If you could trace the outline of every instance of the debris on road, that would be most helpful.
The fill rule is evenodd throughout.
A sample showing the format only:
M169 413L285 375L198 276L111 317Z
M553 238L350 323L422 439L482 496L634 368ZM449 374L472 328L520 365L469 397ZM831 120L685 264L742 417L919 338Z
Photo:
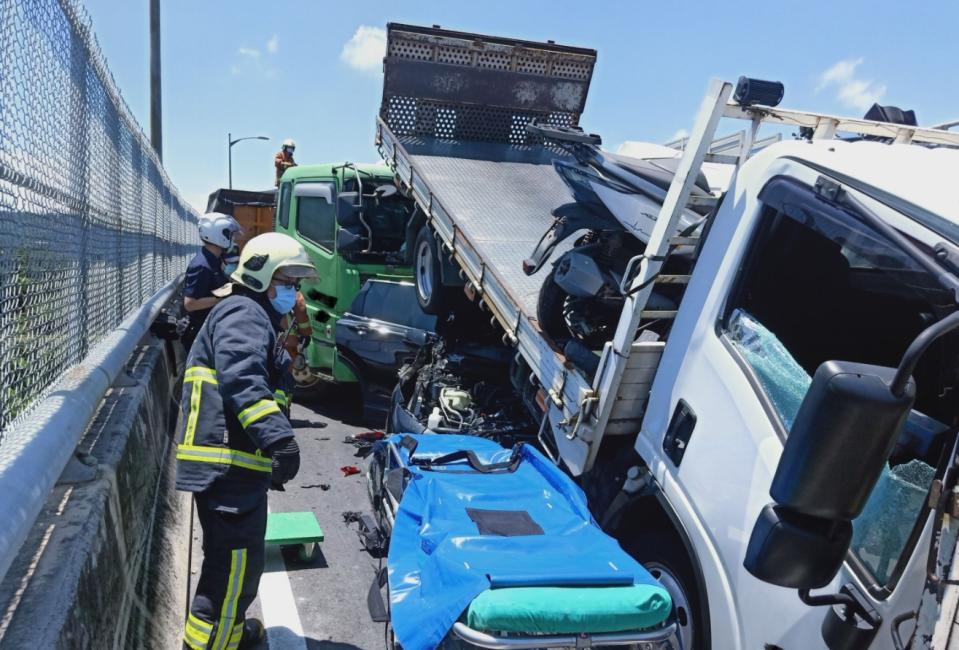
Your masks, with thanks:
M377 441L382 439L386 436L383 431L375 430L362 432L353 435L349 435L344 438L345 443L354 445L357 449L355 456L361 458L366 458L372 452L373 444Z
M343 466L340 468L344 475L346 477L360 473L360 469L358 467L351 465Z
M353 523L358 524L357 533L360 540L366 550L372 557L377 558L385 557L388 546L388 539L376 523L373 517L369 514L357 511L346 511L342 513L344 522L348 526Z

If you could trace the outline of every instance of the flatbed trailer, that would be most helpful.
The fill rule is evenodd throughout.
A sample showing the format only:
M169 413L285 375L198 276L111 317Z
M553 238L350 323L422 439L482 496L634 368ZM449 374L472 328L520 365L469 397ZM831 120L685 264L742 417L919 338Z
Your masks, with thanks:
M692 205L719 205L722 187L706 197L690 197L704 163L727 166L731 179L748 157L770 142L756 140L762 123L796 127L815 139L831 139L839 132L882 138L895 142L955 146L958 137L952 132L734 102L732 83L713 80L705 96L644 253L631 261L625 303L614 338L605 344L595 376L588 377L545 337L536 318L536 301L549 265L527 276L522 264L553 220L553 210L574 199L551 163L566 154L525 129L533 120L555 126L578 126L596 59L595 50L483 36L439 29L389 24L383 94L375 141L384 160L394 169L399 185L414 198L426 221L472 294L489 310L531 370L533 385L542 390L543 430L552 429L552 445L574 476L592 468L602 439L608 435L635 435L641 428L650 391L666 342L637 340L638 328L653 319L673 319L677 312L649 311L645 305L658 278L663 259L672 248L697 244L696 237L674 237L681 213ZM748 121L748 129L733 138L715 139L722 118ZM552 254L555 261L570 245L571 237Z
M377 123L376 142L383 157L418 204L446 251L528 364L552 405L554 427L565 421L573 432L582 406L596 398L589 379L543 336L536 319L536 302L549 266L526 276L521 265L553 221L552 211L574 199L551 163L567 156L526 133L525 125L537 119L557 126L576 126L583 108L596 57L595 50L503 39L403 25L388 25L388 54L386 59L383 102ZM623 383L626 389L610 419L611 432L631 433L638 429L644 400L662 345L641 343ZM493 59L501 66L490 79L489 64ZM553 254L557 256L572 245L568 242Z

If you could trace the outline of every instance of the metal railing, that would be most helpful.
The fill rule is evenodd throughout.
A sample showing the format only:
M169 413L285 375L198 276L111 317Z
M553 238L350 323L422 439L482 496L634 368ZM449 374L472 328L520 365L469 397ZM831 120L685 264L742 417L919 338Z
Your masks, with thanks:
M94 345L184 268L189 254L195 251L195 213L179 196L116 87L93 36L88 18L73 0L7 0L0 15L0 458L7 432L66 370L83 360Z
M93 35L90 20L75 0L4 0L0 12L0 495L5 516L0 538L0 577L63 467L112 379L124 349L128 355L158 310L169 298L197 243L195 211L180 197L117 88ZM28 481L29 489L9 491L19 481Z

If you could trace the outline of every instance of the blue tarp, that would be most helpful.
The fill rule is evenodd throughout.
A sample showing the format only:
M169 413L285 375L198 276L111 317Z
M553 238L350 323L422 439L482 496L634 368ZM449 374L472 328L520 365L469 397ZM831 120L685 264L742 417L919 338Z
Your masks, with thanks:
M430 650L437 647L473 599L493 586L558 586L628 584L660 584L592 520L584 493L564 474L531 446L521 447L522 461L514 472L486 474L473 471L465 461L430 470L410 465L411 475L396 515L388 558L391 617L397 640L407 650ZM437 457L460 450L472 449L484 464L508 460L511 452L491 441L470 436L425 434L411 436L417 443L413 458ZM544 533L515 536L481 535L466 508L497 511L525 511ZM409 461L407 449L400 447L405 460ZM389 438L397 444L404 435Z

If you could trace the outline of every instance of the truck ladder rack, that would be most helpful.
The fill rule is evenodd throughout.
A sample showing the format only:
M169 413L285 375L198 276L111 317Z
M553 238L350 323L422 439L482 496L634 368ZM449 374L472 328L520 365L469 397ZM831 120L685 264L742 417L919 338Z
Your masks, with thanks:
M885 138L896 144L917 144L959 147L959 134L948 131L950 124L927 128L763 106L743 106L729 101L734 88L732 83L714 80L710 85L690 135L666 145L683 150L683 155L657 219L639 268L626 292L627 298L613 340L606 342L588 401L584 400L579 418L589 415L586 423L579 421L574 433L590 446L585 470L592 466L617 402L622 399L620 386L640 325L645 321L656 318L675 318L677 312L645 310L646 304L656 282L676 282L675 276L658 276L664 259L671 247L697 244L698 237L670 237L669 233L676 232L683 209L690 204L690 192L705 162L733 162L737 170L751 154L779 139L775 137L756 140L758 129L763 123L794 126L810 130L813 139L834 138L838 132ZM721 118L748 119L751 128L732 136L715 139L715 132ZM725 153L735 149L735 156Z

